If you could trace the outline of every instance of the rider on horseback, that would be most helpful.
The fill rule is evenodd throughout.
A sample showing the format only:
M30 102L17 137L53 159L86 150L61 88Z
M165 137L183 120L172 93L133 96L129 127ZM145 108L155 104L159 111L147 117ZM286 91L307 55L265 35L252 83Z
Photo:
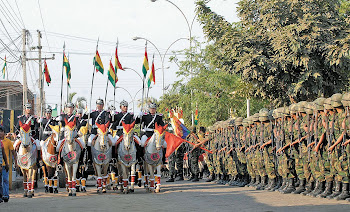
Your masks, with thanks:
M128 102L124 100L120 102L120 106L121 112L114 114L112 118L113 122L111 129L113 130L117 130L117 140L123 133L123 127L122 122L124 122L126 124L130 124L134 121L134 117L133 113L129 113L128 110Z
M31 136L35 139L39 139L39 135L38 130L39 126L37 120L37 118L33 115L32 114L32 106L30 103L26 103L28 104L25 104L25 114L21 116L18 117L18 122L16 126L16 130L15 134L19 136L20 128L20 122L23 124L31 122ZM17 145L18 139L14 145L14 147L17 146ZM37 146L39 146L38 143Z

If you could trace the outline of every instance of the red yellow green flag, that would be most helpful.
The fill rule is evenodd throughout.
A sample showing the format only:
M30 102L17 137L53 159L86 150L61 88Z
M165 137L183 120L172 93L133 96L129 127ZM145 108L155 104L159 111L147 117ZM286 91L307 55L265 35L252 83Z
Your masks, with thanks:
M111 61L110 60L110 65L108 73L108 78L112 85L115 87L118 80L116 73L116 72Z
M150 87L152 80L155 85L155 72L154 61L153 59L152 64L151 73L150 73L148 81L148 87Z
M94 63L96 70L96 72L101 72L102 74L104 73L104 69L100 56L98 52L98 50L96 50L96 54L94 58Z
M117 51L117 47L116 46L115 57L115 68L116 72L118 69L123 70L124 70L122 67L122 66L119 60Z
M63 67L65 67L66 71L67 83L70 88L71 71L70 64L68 59L65 54L64 52L63 57Z
M143 64L142 71L145 78L147 74L147 72L149 69L148 58L147 53L147 49L145 49L145 54Z
M198 108L196 108L194 121L194 125L197 125L198 123Z
M7 68L6 55L5 57L5 61L4 65L2 69L3 77L4 80L5 78L6 68Z
M44 62L44 68L45 82L46 80L48 87L51 82L51 79L47 65L46 60Z

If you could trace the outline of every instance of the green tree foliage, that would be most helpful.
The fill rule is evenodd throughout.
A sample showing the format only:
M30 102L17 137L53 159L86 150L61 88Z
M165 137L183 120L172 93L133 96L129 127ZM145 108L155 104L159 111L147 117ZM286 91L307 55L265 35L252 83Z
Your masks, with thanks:
M238 74L244 82L252 83L257 95L269 100L277 106L303 100L311 100L321 95L328 96L345 88L348 84L348 78L350 65L349 60L349 25L345 17L340 12L340 0L274 0L270 1L260 0L241 0L238 4L238 11L241 21L231 25L221 16L214 12L206 5L206 1L196 1L198 18L209 41L213 41L217 53L214 64L220 69L228 73Z
M180 53L186 55L186 59L182 60L178 62L179 68L177 75L182 79L174 84L172 90L168 93L161 97L158 110L166 114L168 109L179 107L183 109L184 118L186 126L191 126L192 115L197 107L199 112L199 125L205 126L209 126L217 121L229 119L230 113L230 108L234 116L245 116L246 112L246 99L249 95L249 91L253 89L251 84L242 82L239 76L222 71L215 66L213 59L217 53L215 46L208 44L203 48L201 43L193 40L192 50L186 49ZM253 98L254 106L250 111L257 112L261 107L265 106L268 102Z

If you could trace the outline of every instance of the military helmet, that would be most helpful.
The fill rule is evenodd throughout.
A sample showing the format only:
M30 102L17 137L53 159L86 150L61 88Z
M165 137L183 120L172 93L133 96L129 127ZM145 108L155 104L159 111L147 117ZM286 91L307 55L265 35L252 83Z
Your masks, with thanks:
M228 126L235 126L235 119L234 118L230 118L228 121Z
M324 104L324 108L327 110L333 109L331 98L330 96L329 98L325 99Z
M96 104L99 105L104 105L104 103L103 99L100 98L96 100Z
M149 105L149 109L150 108L156 109L157 108L157 104L153 102L154 103L150 103Z
M273 118L277 119L278 118L279 118L278 110L277 109L273 109L275 110L272 110L272 114Z
M314 109L315 110L320 111L324 110L324 102L326 99L327 98L320 97L313 101Z
M77 110L77 114L83 114L84 113L84 109L80 108L78 109Z
M306 101L302 101L297 104L298 106L297 105L298 111L298 112L303 113L307 113L305 111L305 107L307 103Z
M244 118L242 122L242 124L244 127L248 127L249 122L248 124L248 118Z
M25 104L25 109L32 109L32 104L28 103Z
M268 121L269 119L269 113L268 109L264 108L262 108L259 112L259 121L264 122L264 121Z
M306 105L305 103L304 107L306 114L313 114L314 110L315 107L313 102L306 102Z
M108 107L108 110L113 111L115 110L115 107L112 105Z
M253 116L249 116L247 119L247 121L248 125L252 125L254 123L252 117Z
M51 106L48 106L45 110L46 113L52 113L52 109Z
M243 118L241 117L239 117L235 119L234 122L236 126L241 126L243 123Z
M120 106L123 106L128 107L128 102L124 100L123 99L120 103Z
M250 117L252 117L252 121L255 122L259 122L259 113L255 113L255 114Z
M342 100L341 101L344 107L350 106L350 93L348 93L350 92L346 93L342 96Z
M289 107L290 115L291 115L295 114L298 110L298 106L295 102L293 105L292 103Z
M342 99L342 94L338 93L334 94L331 96L331 103L333 108L341 107L343 106L341 101Z
M288 106L283 107L279 108L280 117L286 116L290 116L290 111Z
M69 103L66 104L66 107L69 108L74 108L74 103L69 102Z

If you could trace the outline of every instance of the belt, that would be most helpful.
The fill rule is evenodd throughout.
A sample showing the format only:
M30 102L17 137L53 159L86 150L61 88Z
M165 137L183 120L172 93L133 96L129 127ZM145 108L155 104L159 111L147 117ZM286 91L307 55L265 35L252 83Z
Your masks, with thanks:
M145 128L141 131L146 132L146 131L149 132L153 132L155 130L151 128Z
M48 135L52 134L52 131L44 131L43 134Z
M116 129L118 130L119 129L123 129L123 126L117 126Z

